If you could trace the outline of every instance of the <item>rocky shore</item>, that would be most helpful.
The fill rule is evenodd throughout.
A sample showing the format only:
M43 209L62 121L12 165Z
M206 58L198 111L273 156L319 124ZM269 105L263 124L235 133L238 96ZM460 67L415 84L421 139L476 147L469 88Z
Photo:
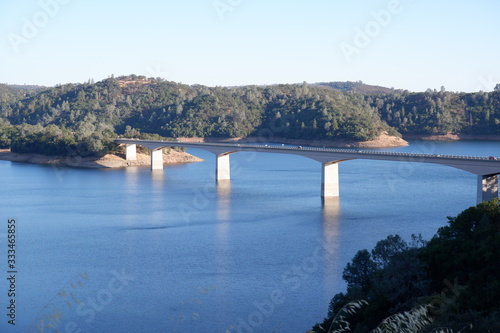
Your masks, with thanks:
M60 165L64 166L88 168L121 168L131 166L147 166L151 164L150 157L149 155L138 153L136 161L128 161L122 156L112 154L108 154L100 158L73 156L49 156L38 154L24 154L11 152L10 149L0 149L0 160L5 160L9 161L30 163ZM184 163L199 162L204 160L184 152L180 152L172 149L167 153L163 153L164 164L179 164Z

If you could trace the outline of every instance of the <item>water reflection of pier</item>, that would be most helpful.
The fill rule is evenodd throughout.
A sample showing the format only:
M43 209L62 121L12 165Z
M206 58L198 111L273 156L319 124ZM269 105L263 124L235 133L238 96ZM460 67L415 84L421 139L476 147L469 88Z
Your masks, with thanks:
M323 235L322 244L324 256L324 264L323 287L326 296L330 298L339 290L339 286L343 284L341 277L342 275L342 267L339 266L340 254L339 256L340 242L340 198L336 197L330 197L328 198L323 198Z

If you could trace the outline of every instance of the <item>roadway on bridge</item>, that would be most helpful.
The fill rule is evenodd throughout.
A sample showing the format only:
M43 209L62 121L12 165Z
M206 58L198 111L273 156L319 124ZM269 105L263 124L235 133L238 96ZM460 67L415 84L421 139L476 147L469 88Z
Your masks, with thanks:
M500 174L500 160L493 157L483 156L468 156L437 154L394 152L375 150L348 149L317 147L299 146L286 146L282 144L210 143L212 142L199 142L163 141L128 139L116 139L115 143L141 145L153 150L165 147L178 147L202 149L209 151L217 155L230 154L242 151L249 151L271 153L281 153L292 154L307 157L323 163L337 162L355 159L384 160L402 162L407 162L430 163L444 165L464 170L479 175L487 175Z

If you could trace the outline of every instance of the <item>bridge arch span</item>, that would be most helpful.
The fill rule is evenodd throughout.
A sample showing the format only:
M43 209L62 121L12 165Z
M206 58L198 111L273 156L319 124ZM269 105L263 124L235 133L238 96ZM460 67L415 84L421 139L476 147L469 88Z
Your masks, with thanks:
M216 143L198 143L167 141L158 141L127 139L114 139L115 143L127 145L127 160L136 158L135 153L136 145L141 145L151 150L151 169L163 169L163 162L161 149L168 147L178 147L202 149L216 155L216 180L230 180L230 155L235 153L244 151L274 153L292 154L309 158L322 163L322 197L332 197L339 196L338 165L341 162L356 159L366 159L435 164L448 166L478 175L477 188L477 202L487 201L498 196L498 176L500 172L500 158L427 154L402 153L379 151L364 151L360 150L306 147L296 147L273 145L274 146L263 145Z

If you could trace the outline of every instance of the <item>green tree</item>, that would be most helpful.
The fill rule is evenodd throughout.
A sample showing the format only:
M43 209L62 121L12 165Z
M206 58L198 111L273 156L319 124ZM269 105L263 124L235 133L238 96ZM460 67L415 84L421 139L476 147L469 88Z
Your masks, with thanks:
M344 270L342 275L343 279L347 282L348 289L359 291L362 299L365 294L366 295L371 286L373 275L377 269L377 265L371 258L370 253L366 250L362 250L357 252L351 262L347 264Z
M408 249L408 244L398 235L390 235L384 240L379 241L371 252L373 259L373 261L377 264L378 268L385 268L394 257L399 254Z
M395 332L387 330L389 326L396 327L396 332L408 329L409 325L419 324L411 332L420 333L437 331L446 326L449 332L460 331L465 327L469 327L468 333L500 332L500 249L500 206L497 199L468 208L455 217L448 217L448 225L439 229L436 235L428 242L423 241L421 237L414 236L410 244L406 243L398 235L390 236L377 243L372 252L372 258L367 250L359 251L344 271L343 277L348 284L346 293L339 293L332 298L327 317L322 324L314 326L314 332L325 332L324 327L333 327L334 316L348 303L365 298L369 304L357 310L356 315L350 317L348 322L353 332Z

